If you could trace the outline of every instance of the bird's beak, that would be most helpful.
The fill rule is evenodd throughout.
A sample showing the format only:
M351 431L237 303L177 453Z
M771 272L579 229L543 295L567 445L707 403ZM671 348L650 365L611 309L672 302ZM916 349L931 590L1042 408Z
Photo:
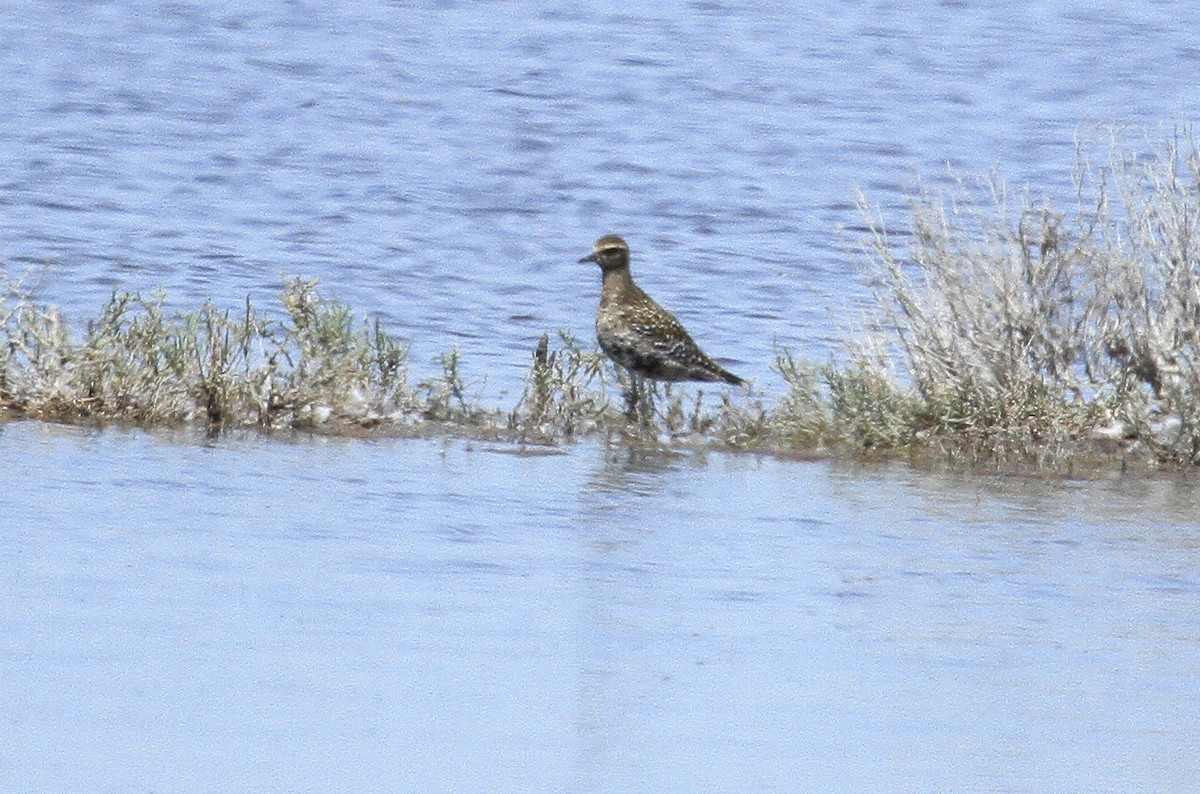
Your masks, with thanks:
M597 253L593 253L578 260L579 263L590 262L597 263L596 254Z

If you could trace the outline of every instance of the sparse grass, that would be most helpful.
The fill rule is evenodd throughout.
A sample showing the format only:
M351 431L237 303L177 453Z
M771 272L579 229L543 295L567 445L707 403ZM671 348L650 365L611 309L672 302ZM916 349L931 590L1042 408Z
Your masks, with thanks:
M0 408L13 414L63 421L198 425L217 432L236 427L346 431L446 432L549 444L598 433L755 450L906 454L927 451L973 461L1022 461L1046 466L1100 458L1191 466L1200 459L1200 151L1190 135L1180 133L1146 156L1118 147L1102 168L1080 162L1077 207L1071 212L1011 194L999 178L959 183L953 191L921 192L913 198L909 228L895 235L863 199L868 233L861 260L876 301L863 331L849 337L843 360L815 364L777 350L775 368L787 390L773 399L721 388L716 401L699 387L646 384L635 401L636 383L565 333L542 337L534 349L522 396L509 412L485 408L464 374L458 349L442 354L441 372L410 386L407 344L388 335L377 320L359 321L347 306L321 295L315 281L291 280L283 286L281 310L267 317L248 301L235 312L206 304L192 313L167 314L163 297L116 293L93 320L74 330L55 308L35 304L28 281L0 283ZM619 389L625 403L609 401Z
M524 391L516 406L508 416L508 429L520 439L550 441L564 437L569 438L615 425L620 418L608 402L605 392L605 357L598 351L584 351L569 333L559 332L559 348L551 350L549 335L543 334L535 348Z

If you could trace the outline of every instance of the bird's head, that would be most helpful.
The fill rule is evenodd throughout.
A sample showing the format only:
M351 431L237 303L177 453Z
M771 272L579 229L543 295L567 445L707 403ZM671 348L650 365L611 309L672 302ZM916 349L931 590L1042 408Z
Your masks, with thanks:
M614 235L606 235L597 240L590 255L583 257L580 262L593 262L597 264L605 271L628 267L630 255L629 247L621 237Z

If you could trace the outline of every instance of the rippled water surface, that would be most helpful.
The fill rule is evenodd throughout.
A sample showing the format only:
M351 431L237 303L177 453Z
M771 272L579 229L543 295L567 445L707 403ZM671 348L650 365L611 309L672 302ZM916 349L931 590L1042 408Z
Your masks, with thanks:
M1069 204L1075 133L1092 122L1131 124L1153 130L1194 119L1200 100L1200 8L1175 4L812 3L763 5L595 3L583 8L508 3L248 3L238 5L141 2L48 3L11 0L0 15L0 181L0 261L50 264L41 296L89 317L112 289L166 289L172 302L190 309L208 297L227 307L276 295L281 275L314 275L360 311L382 314L395 332L413 337L419 366L456 342L493 398L511 397L537 336L563 327L589 339L599 276L577 260L600 234L617 231L631 240L642 280L713 351L769 389L773 343L820 354L837 333L833 322L860 293L851 276L860 217L853 204L859 188L903 226L903 191L944 178L946 163L965 175L996 168L1017 184Z
M720 790L1182 791L1199 789L1200 505L1190 478L1044 481L583 445L544 454L463 442L175 437L0 423L0 788L17 791ZM484 400L511 407L535 339L560 328L589 340L599 276L577 260L601 233L619 232L633 243L637 276L722 361L770 394L775 345L824 357L864 297L854 272L860 188L901 229L907 190L990 169L1068 208L1077 134L1103 140L1092 125L1130 125L1134 149L1196 118L1200 93L1200 7L1168 3L531 4L8 2L0 15L0 263L40 279L37 294L82 324L115 289L164 290L175 308L272 301L283 274L320 277L325 288L412 341L416 378L453 344Z

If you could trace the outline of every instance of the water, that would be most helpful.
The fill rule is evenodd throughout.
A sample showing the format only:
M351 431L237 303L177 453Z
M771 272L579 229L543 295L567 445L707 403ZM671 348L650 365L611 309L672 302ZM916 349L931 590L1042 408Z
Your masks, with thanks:
M720 455L668 454L583 443L546 456L466 442L176 437L7 423L0 430L7 482L0 503L0 788L37 791L340 790L1184 790L1200 788L1197 490L1189 478L1042 481ZM483 401L511 407L536 338L559 327L589 339L599 276L577 260L603 232L631 240L638 277L721 360L769 394L780 387L769 367L775 344L824 357L865 297L855 277L859 188L900 228L913 185L994 169L1069 208L1076 132L1093 124L1129 125L1156 138L1197 117L1200 10L1168 3L1078 4L590 4L586 9L513 4L295 3L12 3L0 15L0 257L13 275L34 267L40 296L82 323L114 289L164 290L178 309L273 299L283 275L319 276L327 289L414 343L414 378L455 343Z
M998 169L1015 183L1070 207L1075 132L1097 122L1147 127L1155 138L1197 115L1200 9L1168 4L813 3L745 9L721 5L592 4L586 9L528 7L513 3L248 3L233 11L219 5L145 2L44 3L13 0L0 15L0 103L0 259L17 272L30 263L49 263L41 295L81 318L92 316L111 289L165 290L178 308L275 298L282 274L319 276L330 291L414 341L417 374L454 343L488 399L510 405L538 336L562 328L589 339L599 275L577 261L601 233L620 232L632 242L637 272L653 295L681 316L705 347L769 391L779 384L769 368L775 343L823 357L863 295L853 276L861 219L853 204L860 188L902 229L906 190L945 180L947 163L963 175Z
M680 454L586 445L553 455L457 442L233 439L214 445L126 432L97 433L21 422L0 431L0 451L12 470L0 502L3 516L0 639L0 784L13 791L630 790L1190 790L1200 782L1195 736L1200 680L1200 542L1194 525L1200 492L1184 479L1043 482L719 455Z

